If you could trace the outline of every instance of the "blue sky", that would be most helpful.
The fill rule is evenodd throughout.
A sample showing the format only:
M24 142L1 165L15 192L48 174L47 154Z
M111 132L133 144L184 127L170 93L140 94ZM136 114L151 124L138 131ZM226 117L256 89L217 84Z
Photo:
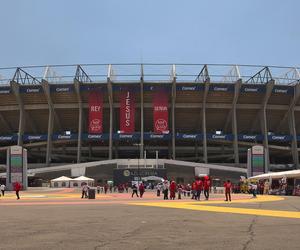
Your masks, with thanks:
M300 32L299 17L300 1L294 0L226 0L212 0L208 1L192 0L143 0L87 0L83 1L51 0L12 0L0 2L0 67L28 65L95 63L124 63L128 62L177 63L226 63L272 65L300 66Z

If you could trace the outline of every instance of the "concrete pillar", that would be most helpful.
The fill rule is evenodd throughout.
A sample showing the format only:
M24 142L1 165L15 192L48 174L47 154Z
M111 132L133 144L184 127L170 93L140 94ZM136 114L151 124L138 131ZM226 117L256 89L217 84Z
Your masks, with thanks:
M274 80L270 80L266 85L266 93L263 102L262 108L260 112L261 127L261 131L264 135L263 146L264 144L265 152L265 156L266 160L265 161L265 172L268 172L269 170L270 158L269 153L268 134L268 130L266 114L266 107L270 96L271 96L274 84L275 84Z
M172 102L171 107L172 125L172 157L174 161L176 158L176 134L175 117L175 112L176 94L176 77L173 78L172 89Z
M293 109L289 112L288 121L290 134L293 136L291 147L292 154L293 160L294 163L297 169L299 169L299 156L297 148L297 134L296 130L295 121L294 109Z
M43 80L42 79L42 83L41 83L45 96L47 100L49 112L48 121L48 136L47 140L46 157L46 165L49 165L52 157L52 138L54 123L55 122L59 129L62 130L62 127L58 116L54 108L53 103L51 97L49 84L47 81Z
M53 109L49 108L48 125L47 133L48 135L47 139L46 154L46 166L49 166L51 162L52 147L52 143L53 125L54 116L53 113Z
M80 91L80 84L75 78L74 80L74 85L77 96L79 112L78 125L78 131L77 148L77 163L80 163L81 161L81 156L82 138L82 126L83 108L81 96Z
M141 77L140 88L140 121L140 126L141 124L140 131L141 135L140 136L140 156L141 160L143 158L144 146L144 100L143 77Z
M207 144L207 139L206 132L207 134L206 127L206 100L209 89L209 82L206 82L205 85L204 93L203 97L202 114L202 125L203 143L203 159L204 163L208 163L208 159Z
M110 80L110 78L108 78L107 85L108 89L109 101L109 115L110 113L109 120L110 121L109 124L109 157L107 158L112 159L113 145L113 113L114 115L113 108L113 99L112 88L112 84Z
M239 163L239 154L238 139L237 124L236 105L240 91L241 83L242 83L241 80L238 80L235 85L235 90L233 103L232 112L232 129L233 137L234 157L234 161L237 166Z
M17 102L19 106L19 118L18 135L18 142L17 142L19 146L22 146L23 144L23 138L25 123L25 116L24 105L21 97L19 93L19 84L15 82L11 82L10 84L17 101Z

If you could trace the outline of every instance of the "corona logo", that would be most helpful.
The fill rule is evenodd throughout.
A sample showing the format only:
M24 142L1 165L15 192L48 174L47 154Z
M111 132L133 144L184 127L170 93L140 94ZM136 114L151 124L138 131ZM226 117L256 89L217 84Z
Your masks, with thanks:
M90 124L90 126L93 131L97 131L100 130L101 126L100 119L93 119Z
M155 124L156 129L159 131L165 131L167 128L168 127L167 122L165 119L158 119Z

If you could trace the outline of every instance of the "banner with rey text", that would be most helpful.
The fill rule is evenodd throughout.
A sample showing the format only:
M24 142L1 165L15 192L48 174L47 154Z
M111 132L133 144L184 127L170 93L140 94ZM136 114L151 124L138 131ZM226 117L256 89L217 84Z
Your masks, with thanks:
M102 128L103 120L103 93L98 91L94 91L89 93L89 99L88 97L89 107L89 133L92 134L99 134L103 132L103 126Z

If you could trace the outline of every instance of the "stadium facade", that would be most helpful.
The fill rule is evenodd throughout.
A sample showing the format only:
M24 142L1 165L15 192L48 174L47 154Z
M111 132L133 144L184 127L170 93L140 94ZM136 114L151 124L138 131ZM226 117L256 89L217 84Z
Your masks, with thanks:
M116 159L138 159L151 158L168 159L244 167L247 160L247 149L254 145L261 144L266 148L267 168L273 164L290 164L295 168L299 168L300 116L299 68L238 65L162 64L101 64L99 65L72 65L7 68L0 69L0 146L3 164L5 160L5 149L11 145L23 145L28 151L29 163L38 163L47 166L63 163L75 163Z

